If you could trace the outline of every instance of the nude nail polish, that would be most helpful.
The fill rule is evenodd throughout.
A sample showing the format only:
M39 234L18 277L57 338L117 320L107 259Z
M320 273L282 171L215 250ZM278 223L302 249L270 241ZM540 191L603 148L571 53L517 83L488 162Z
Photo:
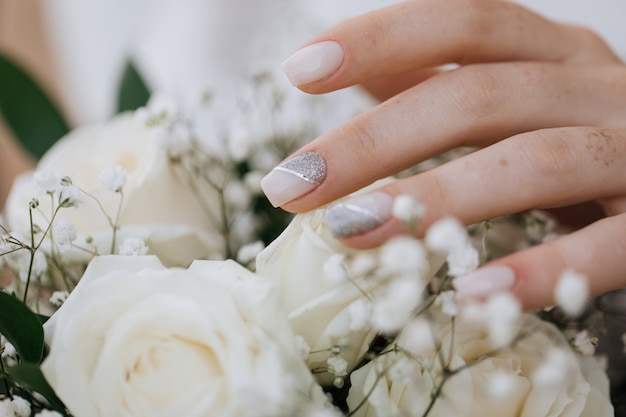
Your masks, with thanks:
M322 156L319 152L308 152L296 156L284 162L276 167L261 180L261 188L270 202L274 207L278 207L307 193L319 186L326 176L326 164Z
M457 277L452 281L452 285L456 289L458 298L477 298L501 292L510 290L513 286L515 282L515 273L510 267L503 265L494 265L481 268L466 275Z
M393 203L393 197L388 194L380 192L375 192L354 197L338 203L328 208L325 217L325 221L331 232L335 237L342 238L365 232L374 228L386 222L391 216L391 211Z
M344 52L342 47L339 43L332 41L325 41L302 48L293 55L283 62L282 67L292 85L297 86L304 85L326 77L339 68L344 58Z

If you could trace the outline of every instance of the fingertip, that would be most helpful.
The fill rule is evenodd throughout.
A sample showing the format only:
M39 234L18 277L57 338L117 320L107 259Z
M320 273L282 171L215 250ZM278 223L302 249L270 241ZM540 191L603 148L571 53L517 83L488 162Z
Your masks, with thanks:
M287 77L292 85L306 92L315 92L314 84L331 76L339 69L344 61L345 54L343 46L339 42L332 40L321 41L305 46L297 51L282 63L282 68Z

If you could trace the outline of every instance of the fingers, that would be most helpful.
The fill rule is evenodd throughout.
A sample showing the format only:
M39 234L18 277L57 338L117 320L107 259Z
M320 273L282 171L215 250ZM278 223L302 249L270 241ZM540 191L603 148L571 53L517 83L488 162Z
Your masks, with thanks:
M322 93L365 82L382 76L451 63L463 64L502 61L530 61L614 63L619 61L604 43L596 36L586 31L568 26L555 24L513 3L496 0L416 0L403 2L349 20L319 35L284 62L283 67L293 84L310 93Z
M605 197L609 200L626 195L626 176L622 173L626 162L626 130L608 130L581 127L550 129L518 135L419 175L392 183L378 189L367 197L358 197L340 202L327 210L327 222L333 233L350 246L361 248L377 246L395 234L408 232L403 224L391 216L391 203L396 196L406 194L411 195L426 206L426 212L416 232L419 236L434 222L444 216L454 216L466 224L470 224L493 218L534 208L560 207Z
M595 295L626 286L626 274L623 261L626 256L626 214L620 214L597 222L572 234L560 238L505 257L483 267L471 274L457 279L454 284L460 296L488 296L492 289L510 290L519 298L526 309L535 309L543 306L555 304L554 291L557 281L563 272L570 269L587 276L591 294Z
M539 63L502 63L471 65L435 76L315 140L301 150L296 158L304 154L314 154L318 156L314 163L324 164L324 172L319 174L314 182L300 176L309 168L300 163L300 171L291 169L286 172L282 166L268 175L262 183L264 191L272 203L289 211L302 212L318 207L435 155L459 146L485 146L518 133L556 126L579 125L618 126L622 123L622 114L615 109L626 108L626 70L621 67L591 68Z

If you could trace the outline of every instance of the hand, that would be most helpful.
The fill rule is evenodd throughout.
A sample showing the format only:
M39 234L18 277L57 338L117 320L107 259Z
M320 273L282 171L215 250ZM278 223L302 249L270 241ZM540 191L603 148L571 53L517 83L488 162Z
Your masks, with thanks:
M403 224L390 215L394 195L410 194L426 205L427 212L416 234L443 216L454 216L468 224L534 208L565 207L588 201L598 201L609 216L566 236L498 260L457 281L458 291L468 293L510 288L528 309L552 304L554 284L564 270L573 269L589 278L591 292L595 294L626 286L626 67L598 36L585 29L551 22L513 3L495 0L416 0L403 2L347 21L313 38L283 65L291 81L306 93L320 94L361 83L383 103L307 145L265 177L262 185L272 204L294 212L304 212L330 202L435 155L459 146L475 146L481 149L422 174L383 187L368 196L332 207L331 229L348 245L361 248L379 245L393 235L407 232ZM460 67L444 72L437 68L452 62Z

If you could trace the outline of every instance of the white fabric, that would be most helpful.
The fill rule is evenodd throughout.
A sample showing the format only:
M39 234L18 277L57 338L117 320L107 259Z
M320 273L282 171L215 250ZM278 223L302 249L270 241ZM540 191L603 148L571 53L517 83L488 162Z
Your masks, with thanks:
M228 89L238 82L245 81L260 64L275 68L301 44L316 33L350 16L396 2L391 0L103 0L47 0L43 3L49 36L68 98L73 121L80 123L101 120L110 116L114 110L116 89L123 66L128 57L132 57L153 89L176 94L187 94L203 87ZM599 32L619 54L626 57L626 25L622 22L626 12L626 2L622 0L524 0L518 2L559 21L583 24Z

